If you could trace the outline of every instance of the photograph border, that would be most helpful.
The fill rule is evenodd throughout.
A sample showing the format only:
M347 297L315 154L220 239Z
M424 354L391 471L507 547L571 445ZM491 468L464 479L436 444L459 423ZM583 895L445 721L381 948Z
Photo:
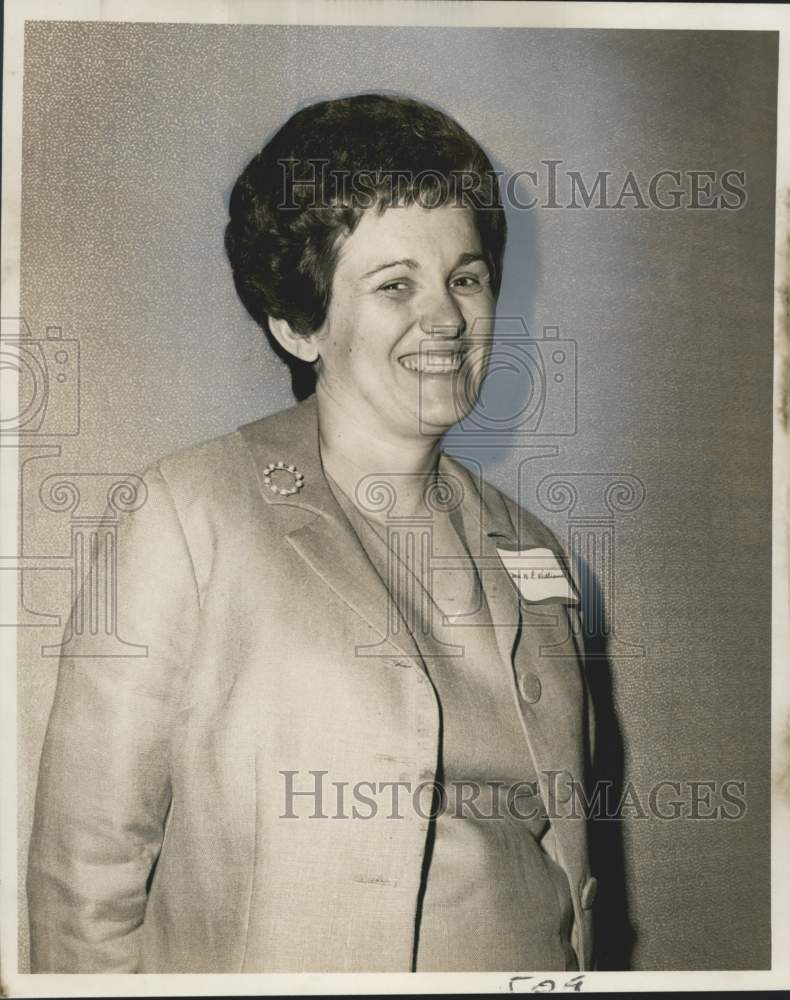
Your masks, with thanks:
M673 29L716 31L779 31L775 257L773 455L772 736L772 967L771 971L584 972L581 992L785 988L790 986L790 865L790 684L786 675L790 645L788 526L790 430L790 57L790 9L768 4L587 3L443 2L439 0L303 0L297 5L287 0L242 0L183 2L80 2L76 0L8 0L5 6L3 114L2 235L2 315L19 316L20 284L21 136L24 22L28 20L242 24L429 25L433 26ZM3 691L0 700L0 983L4 996L150 996L273 995L526 992L529 977L490 973L415 973L167 975L66 975L19 973L17 967L18 927L16 634L13 628L0 629ZM18 523L18 457L12 441L0 450L0 552L16 552ZM17 599L17 574L0 573L0 605L5 621L15 620ZM0 415L16 413L13 392L0 399ZM564 992L562 977L556 977L554 992Z

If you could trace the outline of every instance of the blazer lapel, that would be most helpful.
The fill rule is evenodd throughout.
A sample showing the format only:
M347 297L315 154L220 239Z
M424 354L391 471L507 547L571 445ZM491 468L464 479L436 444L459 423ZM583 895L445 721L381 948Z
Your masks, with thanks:
M583 735L581 721L583 696L578 639L572 625L572 617L563 602L532 606L522 599L497 553L497 546L522 549L550 547L560 557L555 545L525 523L516 531L504 501L499 494L474 477L456 461L443 456L444 471L458 478L464 490L463 520L467 543L477 567L488 604L499 652L517 684L520 674L535 673L547 695L534 706L523 706L521 714L527 744L540 779L544 802L554 815L553 825L566 863L574 870L578 868L581 848L578 823L565 821L563 813L572 810L573 803L558 786L559 774L567 774L579 781L583 776ZM545 703L549 691L552 699L551 708Z
M520 614L518 596L496 552L497 539L512 541L514 534L513 524L501 496L490 490L460 463L443 453L440 460L440 472L455 478L459 482L463 495L461 511L465 537L471 558L475 563L488 606L498 648L509 669L512 669L512 657L520 626Z
M546 537L532 529L526 520L516 529L501 495L471 473L457 461L443 454L440 467L443 472L457 478L464 492L462 511L464 530L471 555L476 565L487 600L500 652L510 667L516 652L525 642L525 632L532 643L533 651L542 659L578 657L581 648L568 611L564 603L550 603L532 606L521 598L497 551L498 547L511 549L550 548L562 563L564 557Z
M370 656L402 655L421 663L418 650L402 619L393 629L393 618L398 612L383 582L368 558L357 536L335 498L324 474L320 456L316 400L313 395L296 406L270 417L242 426L239 430L251 453L262 494L268 504L291 509L298 523L285 537L299 556L345 604L370 625L382 638L381 644L370 648ZM295 494L284 496L273 490L265 480L267 466L280 462L293 467L303 475L303 484ZM279 472L274 476L287 487L290 483L288 472Z
M381 636L383 645L370 655L392 651L421 662L420 654L384 584L366 554L326 481L320 456L316 399L313 395L297 406L238 428L251 454L262 495L267 503L292 510L297 523L285 537L296 553L346 604ZM439 471L458 480L463 491L462 516L467 545L479 572L501 656L511 670L516 651L523 644L541 664L555 657L575 656L577 646L568 644L572 632L570 615L562 604L532 610L524 605L498 554L497 544L525 548L546 546L546 540L521 523L517 532L501 495L474 476L459 462L441 453ZM267 466L281 461L303 474L303 486L287 497L271 489L265 478ZM287 473L280 473L286 486L290 481ZM393 629L393 614L399 618Z

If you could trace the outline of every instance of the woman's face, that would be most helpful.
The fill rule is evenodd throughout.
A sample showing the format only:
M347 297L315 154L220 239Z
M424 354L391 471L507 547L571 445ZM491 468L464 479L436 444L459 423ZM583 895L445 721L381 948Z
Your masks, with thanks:
M411 437L440 435L469 412L476 400L489 358L495 301L474 220L468 209L449 206L431 209L393 206L382 213L367 211L339 251L326 321L311 338L319 356L318 393L330 397L335 405L374 432Z

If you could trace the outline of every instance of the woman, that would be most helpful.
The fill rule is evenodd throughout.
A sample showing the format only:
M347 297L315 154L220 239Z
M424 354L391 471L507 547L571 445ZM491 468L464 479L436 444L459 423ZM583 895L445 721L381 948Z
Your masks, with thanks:
M145 473L146 500L125 522L117 545L119 634L148 655L107 658L91 655L90 638L62 664L41 763L28 881L33 971L349 971L585 969L591 962L591 907L596 885L587 865L584 822L572 792L583 777L588 726L585 688L573 632L575 592L561 569L528 582L513 569L528 549L560 568L563 556L549 529L439 451L440 436L473 407L487 363L505 239L505 220L492 167L480 147L453 119L418 102L372 94L308 106L293 116L249 164L233 188L226 244L238 293L290 368L299 405L162 460Z

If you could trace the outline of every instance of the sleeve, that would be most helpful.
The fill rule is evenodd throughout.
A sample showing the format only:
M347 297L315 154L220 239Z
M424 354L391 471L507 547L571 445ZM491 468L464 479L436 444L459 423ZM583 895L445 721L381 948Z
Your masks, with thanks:
M93 559L116 559L117 633L134 655L101 655L100 635L88 628L76 636L71 627L82 601L77 600L65 634L73 636L60 660L56 690L41 757L27 875L32 972L136 972L141 929L146 907L147 883L159 852L171 793L168 760L170 729L197 629L198 591L188 548L168 486L157 466L143 474L145 500L136 511L123 515L117 527L117 554L112 552L111 533L93 551ZM88 573L82 592L92 584Z

